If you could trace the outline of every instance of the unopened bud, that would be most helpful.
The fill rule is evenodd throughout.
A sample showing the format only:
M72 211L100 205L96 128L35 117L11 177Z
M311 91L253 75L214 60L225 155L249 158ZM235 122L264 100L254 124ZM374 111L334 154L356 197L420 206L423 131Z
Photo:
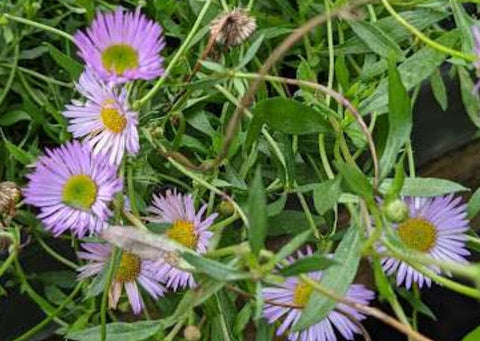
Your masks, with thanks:
M409 216L409 210L408 206L403 200L399 199L394 199L394 200L387 203L384 207L385 213L388 220L395 223L400 223L406 220Z
M201 339L201 333L197 326L192 325L188 325L184 330L184 338L188 341L197 341Z
M219 203L217 207L218 211L223 217L227 217L232 215L235 211L235 209L231 202L227 200L223 200L223 201Z

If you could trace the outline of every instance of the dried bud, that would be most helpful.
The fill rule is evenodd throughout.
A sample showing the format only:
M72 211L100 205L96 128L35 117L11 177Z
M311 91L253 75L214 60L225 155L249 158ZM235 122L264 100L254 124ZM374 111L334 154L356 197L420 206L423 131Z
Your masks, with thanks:
M201 333L199 329L196 326L192 325L188 325L184 330L184 338L188 341L197 341L201 339Z
M232 46L239 45L247 39L256 29L256 21L254 17L249 16L246 10L238 8L221 15L211 22L210 31L211 36L214 37L215 41L226 46Z
M20 197L20 191L14 182L0 182L0 214L3 213L10 216L14 216L15 212L15 206Z
M408 218L409 214L409 210L407 205L403 200L399 199L395 199L395 200L389 202L384 206L386 216L388 220L394 223L400 223L404 221Z

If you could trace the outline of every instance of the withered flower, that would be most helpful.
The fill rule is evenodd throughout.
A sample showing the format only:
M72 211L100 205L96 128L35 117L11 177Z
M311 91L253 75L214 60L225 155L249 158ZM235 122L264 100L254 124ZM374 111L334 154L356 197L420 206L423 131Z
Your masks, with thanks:
M245 9L237 8L229 12L222 14L212 21L210 28L210 33L213 38L214 36L215 41L226 46L234 46L239 45L245 41L255 30L257 26L256 23L256 19L248 15L248 13Z
M16 184L12 182L7 181L5 182L0 182L0 214L5 214L11 216L15 215L15 206L20 197L20 191Z

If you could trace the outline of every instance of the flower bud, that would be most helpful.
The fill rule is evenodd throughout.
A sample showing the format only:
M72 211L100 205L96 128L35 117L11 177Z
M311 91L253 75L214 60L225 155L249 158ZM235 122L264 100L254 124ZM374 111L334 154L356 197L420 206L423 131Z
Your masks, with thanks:
M221 216L226 217L230 216L235 213L235 209L231 202L228 201L228 200L224 200L218 204L217 209Z
M407 204L402 200L397 198L387 203L384 207L384 211L388 220L395 223L400 223L406 220L409 216L409 210Z
M192 325L188 325L184 330L184 338L188 341L197 341L201 339L201 333L197 326Z

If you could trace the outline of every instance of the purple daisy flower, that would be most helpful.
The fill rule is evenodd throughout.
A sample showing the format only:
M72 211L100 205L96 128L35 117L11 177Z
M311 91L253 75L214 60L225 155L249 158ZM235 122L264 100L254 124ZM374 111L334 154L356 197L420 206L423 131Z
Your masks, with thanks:
M161 223L169 223L173 225L165 231L166 236L199 253L205 253L207 250L207 242L214 232L208 231L217 215L216 212L204 219L202 217L208 206L204 204L196 214L192 195L183 195L179 193L168 190L165 196L155 196L154 194L152 205L148 210L155 215L150 221ZM159 274L168 281L166 285L176 291L179 287L183 288L187 286L192 287L196 285L192 274L178 269L163 261Z
M105 157L93 155L89 147L81 144L76 140L65 144L58 148L52 150L46 149L46 155L40 157L36 164L35 169L28 177L29 182L24 190L25 202L40 208L39 217L47 229L57 236L70 229L73 234L81 238L88 234L97 233L106 226L106 221L112 214L108 206L116 193L122 190L122 182L117 176L116 167L110 165Z
M451 195L430 198L410 197L403 198L409 209L409 218L403 222L393 226L403 243L410 248L430 256L435 259L466 263L465 257L471 253L466 249L466 241L467 237L465 233L469 228L466 210L466 205L461 203L461 198ZM399 286L405 283L406 288L410 288L413 282L417 283L420 288L425 284L430 287L431 280L406 263L391 257L382 259L382 266L385 272L390 275L396 272L396 281ZM429 268L437 274L442 273L438 267L430 266ZM386 248L382 246L378 251L382 252Z
M138 256L122 250L119 264L110 287L109 294L109 307L115 309L122 293L124 287L132 309L135 314L139 314L144 306L142 298L138 286L138 282L155 300L162 296L166 290L163 285L159 283L159 277L156 275L158 271L158 265L154 262L147 260L141 260ZM85 243L81 245L85 251L78 252L78 257L88 261L89 263L79 268L79 279L83 279L89 277L100 274L105 269L109 266L111 256L112 248L111 244L93 243Z
M74 40L79 50L80 57L105 81L117 83L123 83L131 80L140 79L150 80L163 74L163 59L159 54L165 45L160 25L153 21L148 19L141 13L138 7L135 12L126 12L120 7L113 12L105 13L98 12L92 24L85 32L79 30L74 36Z
M474 64L475 67L477 71L477 76L480 76L480 30L477 26L473 26L472 29L474 40L474 55L475 53L477 57L477 61ZM480 88L480 81L478 81L474 88L474 92L478 91Z
M139 149L139 138L137 128L137 113L130 111L127 96L127 91L122 87L119 91L112 84L107 85L97 78L92 71L88 70L81 75L79 82L76 87L79 92L88 100L84 103L74 100L71 105L67 105L63 115L71 120L68 129L75 138L86 137L84 141L92 147L94 154L107 154L110 163L118 165L122 161L125 149L131 155L135 155Z
M271 324L283 317L285 317L276 332L277 337L283 334L297 322L301 316L302 312L302 307L306 305L313 291L313 287L306 283L301 281L296 277L289 277L281 284L274 287L265 287L262 291L262 295L266 302L263 312L266 319ZM350 340L354 340L354 334L361 332L358 326L349 319L352 318L359 322L366 317L352 307L342 304L338 304L323 320L299 332L288 332L288 340L293 341L337 341L335 333L334 326L345 339ZM352 301L366 305L374 298L374 293L363 286L358 284L352 284L346 293L345 297ZM308 274L310 278L316 281L320 281L323 272L316 271ZM287 262L291 263L295 261L294 257L289 257ZM298 251L298 258L305 257L302 253ZM311 249L307 249L307 255L312 254ZM268 302L278 302L277 306ZM300 308L289 307L287 305L298 306Z

